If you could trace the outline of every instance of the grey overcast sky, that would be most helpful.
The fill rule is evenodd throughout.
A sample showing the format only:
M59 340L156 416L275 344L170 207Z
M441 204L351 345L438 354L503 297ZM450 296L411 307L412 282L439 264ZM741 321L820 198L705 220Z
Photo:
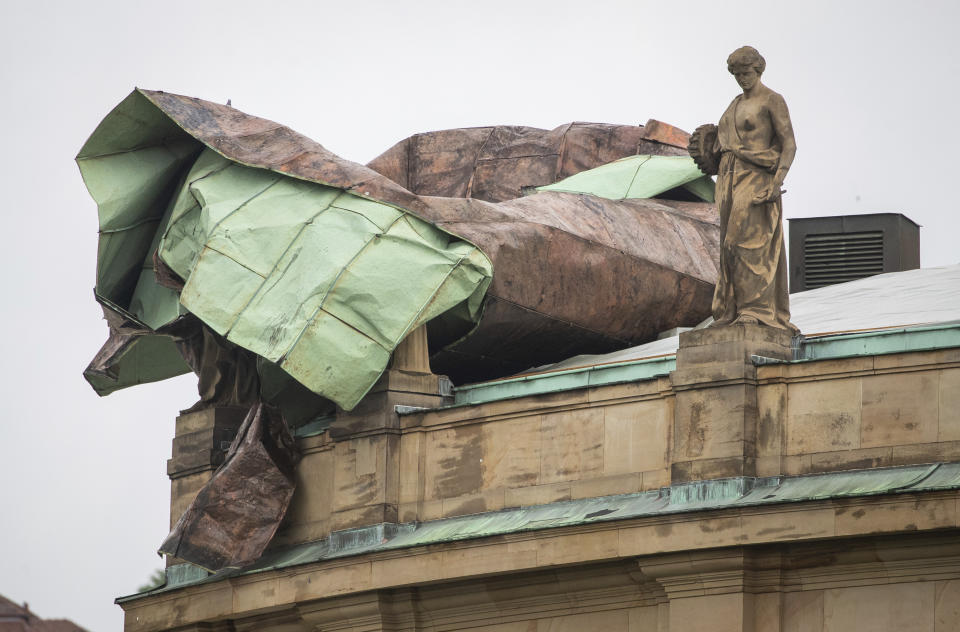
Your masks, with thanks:
M93 293L97 213L72 158L101 119L136 86L202 97L286 124L352 161L365 162L407 135L428 130L494 124L519 124L550 128L574 120L632 124L656 118L688 130L717 119L738 90L725 68L726 55L741 44L755 45L768 60L764 83L786 96L800 149L786 183L786 217L897 211L920 223L923 267L958 263L956 198L951 194L960 144L957 120L960 4L954 1L791 2L598 0L583 2L513 0L390 2L105 1L35 2L5 0L0 7L3 234L2 260L3 404L0 428L0 594L29 604L43 617L68 617L95 632L120 628L123 614L112 598L133 592L162 561L153 553L167 533L169 483L165 473L176 413L197 399L192 375L98 398L80 375L107 335Z

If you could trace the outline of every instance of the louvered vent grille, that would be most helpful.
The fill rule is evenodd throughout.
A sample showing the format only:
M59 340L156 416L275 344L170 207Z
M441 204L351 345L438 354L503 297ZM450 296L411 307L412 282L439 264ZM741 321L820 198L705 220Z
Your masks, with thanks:
M809 234L805 236L803 248L804 254L804 262L807 290L834 284L846 282L878 274L883 272L883 231L865 231L836 234Z

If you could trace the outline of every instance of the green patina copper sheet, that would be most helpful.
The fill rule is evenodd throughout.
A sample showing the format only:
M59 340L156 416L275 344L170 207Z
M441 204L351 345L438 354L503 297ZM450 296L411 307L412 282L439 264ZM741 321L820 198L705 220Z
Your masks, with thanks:
M100 225L96 293L99 300L128 321L146 326L114 356L109 372L85 374L98 393L185 373L187 364L168 360L175 345L158 331L188 311L226 339L276 364L309 389L351 410L383 372L395 347L411 330L446 312L476 323L492 273L491 262L478 248L399 207L348 190L237 163L191 137L136 91L107 117L81 151L78 160L84 180L99 209ZM153 271L153 253L186 282L180 292L158 285ZM153 363L144 355L162 349Z
M83 374L96 392L103 396L125 387L159 381L170 377L189 373L191 370L179 352L171 337L159 335L144 335L132 338L115 356L118 360L114 365L114 371L108 374L88 370Z
M620 159L593 169L580 172L553 184L542 186L537 190L576 193L585 193L614 200L637 198L651 198L678 187L683 187L703 201L714 202L714 182L710 177L702 173L691 157L685 156L636 155Z
M474 319L478 319L482 295L492 275L488 261L477 248L400 209L338 189L232 163L208 149L199 158L178 195L159 247L160 258L187 281L180 295L180 303L225 338L279 365L304 385L347 408L353 407L382 373L395 346L414 328L466 301Z

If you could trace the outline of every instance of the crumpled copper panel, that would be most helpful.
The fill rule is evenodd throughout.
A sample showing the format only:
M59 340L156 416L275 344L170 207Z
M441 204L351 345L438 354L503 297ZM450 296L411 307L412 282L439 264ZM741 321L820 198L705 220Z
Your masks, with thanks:
M101 308L108 327L108 337L85 370L84 374L100 375L110 378L115 378L115 370L116 359L125 354L139 337L155 333L147 327L130 319L120 312L101 303Z
M248 406L259 399L259 381L254 354L225 340L189 313L155 331L105 304L101 304L109 333L109 337L84 371L85 376L102 376L115 379L119 358L128 353L137 353L132 347L142 338L165 337L171 341L188 367L198 376L198 388L199 400L186 411L218 406Z
M404 139L366 165L419 195L473 198L496 202L520 197L526 188L547 185L574 174L637 153L657 155L685 155L679 147L658 140L674 141L659 131L656 139L649 139L644 126L575 122L549 130L520 126L499 126L445 130L418 134ZM659 124L658 130L675 127Z
M295 488L294 470L299 457L292 438L280 414L260 402L252 407L231 446L224 461L178 521L158 552L183 559L209 570L244 567L256 561L269 543L287 510Z
M170 133L185 133L237 162L351 190L406 209L452 233L473 241L493 260L495 273L479 326L472 332L443 327L442 317L429 323L433 370L463 382L501 376L582 353L600 353L647 340L663 329L697 322L708 315L717 272L718 222L712 205L661 200L614 200L570 193L542 192L520 198L521 188L544 184L633 153L683 153L674 146L683 133L671 127L570 124L548 131L518 126L452 130L410 138L371 163L391 177L337 156L288 128L211 102L158 92L140 91L180 126ZM295 446L280 415L260 402L252 407L225 460L176 525L160 550L212 570L254 563L271 540L289 504L294 488ZM216 340L186 331L169 331L195 369L220 366L220 360L247 365L250 358L233 358L231 349L210 348ZM138 323L110 320L112 341L94 363L101 370L141 332ZM247 400L251 388L200 388L214 399ZM233 373L217 370L208 375L218 385ZM178 280L162 269L157 271L165 282L175 287ZM237 385L252 384L244 372L235 375Z
M213 331L194 316L188 315L177 321L180 330L175 342L184 359L198 377L198 402L184 412L217 406L230 407L244 407L254 405L260 398L260 383L256 365L256 355L249 351L230 342Z
M473 128L418 135L400 143L369 164L387 175L334 155L315 142L283 126L204 100L158 92L140 91L190 135L237 162L351 190L396 205L478 245L494 263L494 281L487 295L487 312L473 332L445 327L441 318L428 324L434 372L448 374L456 382L493 378L581 353L600 353L651 339L658 331L699 322L709 315L719 247L719 222L713 205L662 200L610 200L593 196L543 191L523 198L516 192L523 186L548 183L591 166L638 152L683 155L684 132L662 123L645 127L573 123L547 131L524 127ZM477 198L477 192L494 199L509 198L494 204Z
M314 141L280 124L244 113L231 107L191 97L156 91L138 90L142 94L176 122L184 132L236 162L289 174L296 177L355 191L417 212L423 207L418 197L393 181L362 165L341 158Z
M495 378L583 353L601 353L641 343L672 327L695 324L708 316L717 271L718 227L710 205L633 199L616 201L587 195L545 192L497 204L473 200L444 200L437 224L476 243L494 262L494 281L488 290L483 318L471 335L458 341L444 339L439 324L429 324L432 370L449 375L455 384ZM441 198L427 198L440 206Z

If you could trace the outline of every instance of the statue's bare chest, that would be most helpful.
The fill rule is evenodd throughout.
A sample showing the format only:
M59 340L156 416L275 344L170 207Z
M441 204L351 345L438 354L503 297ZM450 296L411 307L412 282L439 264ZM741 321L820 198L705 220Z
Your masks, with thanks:
M759 100L753 100L739 99L734 109L735 123L738 130L741 134L745 133L758 132L763 133L769 130L770 126L769 118L765 109Z

